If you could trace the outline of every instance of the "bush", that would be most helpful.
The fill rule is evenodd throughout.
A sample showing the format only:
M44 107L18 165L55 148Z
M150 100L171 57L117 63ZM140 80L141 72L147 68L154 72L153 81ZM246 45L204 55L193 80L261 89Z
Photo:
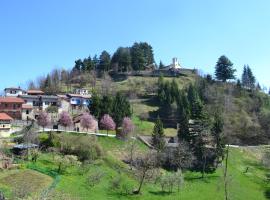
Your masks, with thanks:
M122 176L124 175L118 174L117 176L113 178L110 182L110 189L113 191L122 195L129 195L133 193L133 190L134 186L127 177Z
M99 184L102 178L104 177L105 173L100 170L95 170L97 171L93 172L88 176L87 181L88 185L92 187L93 187L98 184Z

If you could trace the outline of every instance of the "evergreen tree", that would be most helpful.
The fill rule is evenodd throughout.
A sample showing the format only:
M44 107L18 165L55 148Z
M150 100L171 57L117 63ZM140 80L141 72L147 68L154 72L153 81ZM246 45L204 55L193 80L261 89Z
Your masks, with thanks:
M157 149L158 151L162 151L164 149L165 145L164 133L163 124L158 116L157 122L156 120L155 125L153 130L152 139L152 143L156 150Z
M255 88L255 80L256 82L255 76L254 76L252 71L250 67L247 65L247 69L248 83L248 88L253 89Z
M130 50L131 58L132 68L136 71L144 70L146 66L151 64L155 63L154 58L152 46L145 42L143 44L142 42L140 43L135 42L131 48Z
M235 77L234 73L235 73L236 70L232 67L233 65L233 63L224 55L218 59L215 69L215 75L217 79L222 81L225 82L229 79L234 79Z
M251 68L247 65L245 65L243 69L242 78L242 85L247 88L252 89L256 88L255 87L255 77L252 72Z
M82 68L83 63L81 59L79 59L75 61L75 64L73 70L81 71L81 66Z
M170 89L171 95L170 95L172 99L172 102L176 101L177 97L179 93L178 85L177 84L174 78L173 81L171 83L171 88Z
M131 114L131 109L130 104L126 97L122 95L122 94L118 92L115 97L113 101L112 108L112 116L116 124L116 127L119 127L121 124L124 117L130 117L132 113Z
M224 124L222 119L219 113L215 113L214 118L214 122L212 127L211 132L215 140L216 154L218 159L219 158L223 158L224 154L224 152L225 144L222 136L223 128L223 124Z
M191 119L201 119L203 116L203 105L201 100L198 94L197 89L194 85L191 84L188 89L188 98L191 117Z
M90 71L94 69L93 61L92 60L90 55L89 57L84 59L83 61L84 67L85 65L85 70L88 71Z
M191 142L191 138L192 139L189 132L189 121L187 112L183 105L183 104L179 105L178 106L179 117L178 128L178 137L180 140L184 140L188 142Z
M165 68L165 66L161 60L159 64L159 69Z
M94 70L96 70L98 66L99 62L99 60L97 56L98 55L94 55L92 62L93 64Z
M97 93L93 93L92 100L91 99L91 104L89 105L89 109L92 115L94 115L98 120L101 116L101 111L100 107L101 103L101 99L99 95Z
M115 53L114 53L112 57L111 64L113 67L117 67L118 71L124 72L130 70L131 66L131 61L130 48L119 47Z
M102 116L106 114L112 115L112 111L113 99L111 96L105 95L104 97L103 95L100 105L100 116Z
M131 60L132 68L136 71L144 70L145 65L146 61L146 58L145 58L143 49L141 48L139 43L134 43L132 47L131 48Z
M99 59L99 69L105 71L109 71L110 67L111 60L110 55L107 51L103 51L100 56Z
M180 91L177 100L177 107L179 119L178 124L178 137L180 140L184 140L188 142L192 141L191 140L190 134L189 131L189 107L188 100L186 94L182 91Z

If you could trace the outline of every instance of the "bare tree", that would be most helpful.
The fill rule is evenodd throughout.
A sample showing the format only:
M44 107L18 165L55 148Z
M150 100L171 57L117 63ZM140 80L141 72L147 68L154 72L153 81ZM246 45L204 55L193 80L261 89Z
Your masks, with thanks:
M133 194L140 194L141 190L142 187L145 180L150 179L152 178L154 173L155 169L157 169L157 157L156 152L152 151L151 151L147 153L143 156L144 157L139 158L135 161L136 171L136 175L139 181L139 185L137 190L133 192L135 193Z

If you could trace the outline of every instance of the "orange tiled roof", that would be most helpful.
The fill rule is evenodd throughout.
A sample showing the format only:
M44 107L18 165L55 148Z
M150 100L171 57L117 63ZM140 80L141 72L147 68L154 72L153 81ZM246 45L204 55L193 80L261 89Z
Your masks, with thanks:
M28 90L27 93L30 94L44 94L44 92L40 90Z
M22 107L22 109L33 109L33 106L28 104L23 104Z
M0 113L0 120L13 120L13 118L12 118L8 115L5 113Z
M16 97L0 97L0 103L24 103L24 100L20 98Z

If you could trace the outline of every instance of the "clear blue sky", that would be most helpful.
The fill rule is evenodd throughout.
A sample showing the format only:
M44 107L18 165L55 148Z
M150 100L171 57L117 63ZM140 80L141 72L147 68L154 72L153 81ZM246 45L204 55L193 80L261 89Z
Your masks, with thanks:
M175 56L179 58L183 66L201 69L205 72L213 73L215 64L219 56L224 54L229 57L240 74L244 64L249 64L260 83L270 87L268 70L270 66L270 0L226 0L221 1L217 0L138 0L134 1L120 0L109 1L101 0L97 1L85 0L48 0L44 1L28 0L9 0L0 2L0 90L8 86L17 86L48 72L53 68L57 67L72 68L75 59L81 58L98 53L105 49L112 54L118 46L129 46L136 41L148 41L153 47L156 61L162 60L166 64L170 64L171 58Z

